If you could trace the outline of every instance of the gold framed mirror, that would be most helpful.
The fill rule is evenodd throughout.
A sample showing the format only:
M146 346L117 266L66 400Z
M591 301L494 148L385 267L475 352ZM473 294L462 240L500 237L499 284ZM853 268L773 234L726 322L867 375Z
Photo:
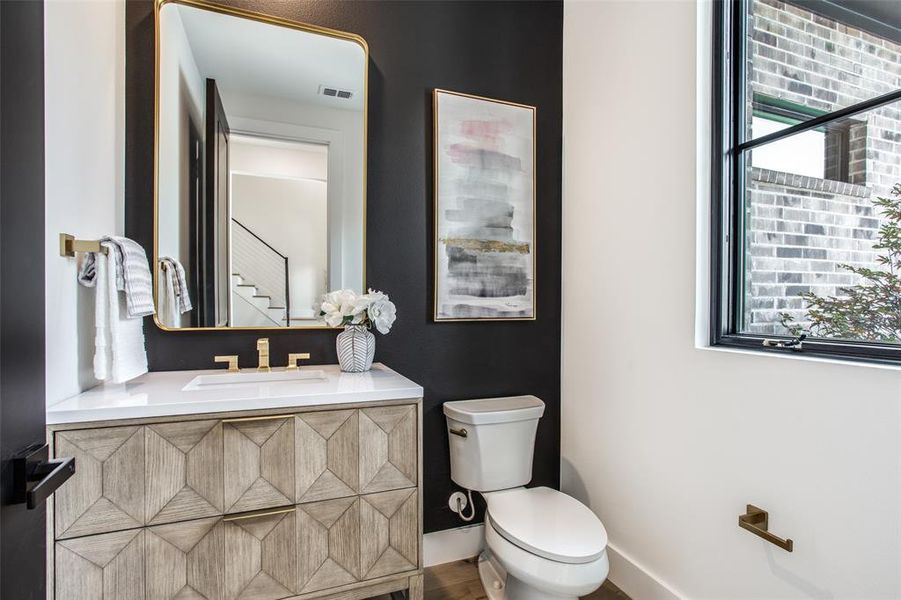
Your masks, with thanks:
M328 328L316 309L320 297L327 291L347 288L365 292L366 180L369 46L361 36L199 0L160 0L155 6L154 237L154 291L158 308L155 321L162 330L297 329Z

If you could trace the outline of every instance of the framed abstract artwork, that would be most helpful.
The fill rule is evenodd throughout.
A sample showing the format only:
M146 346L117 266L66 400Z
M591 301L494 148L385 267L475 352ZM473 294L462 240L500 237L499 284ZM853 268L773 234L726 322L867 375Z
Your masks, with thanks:
M435 286L434 320L439 321L500 320L534 320L536 316L535 293L535 150L536 107L437 89L433 94L434 114Z

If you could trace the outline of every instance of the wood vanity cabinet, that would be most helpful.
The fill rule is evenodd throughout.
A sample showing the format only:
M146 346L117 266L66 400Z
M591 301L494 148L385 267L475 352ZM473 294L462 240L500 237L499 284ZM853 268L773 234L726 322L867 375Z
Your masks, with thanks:
M55 455L76 457L77 473L55 496L52 521L53 554L52 589L56 600L277 600L285 598L337 598L352 600L409 588L409 597L421 598L421 404L397 401L331 409L301 408L277 414L230 413L151 419L100 426L95 423L51 427Z

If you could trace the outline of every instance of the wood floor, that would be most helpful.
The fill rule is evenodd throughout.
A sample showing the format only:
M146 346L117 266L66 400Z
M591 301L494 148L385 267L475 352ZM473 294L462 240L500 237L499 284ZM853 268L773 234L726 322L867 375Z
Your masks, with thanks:
M424 595L426 600L483 600L487 598L480 581L475 559L434 566L426 569L425 574ZM592 600L630 600L628 596L607 580L600 589L585 598Z

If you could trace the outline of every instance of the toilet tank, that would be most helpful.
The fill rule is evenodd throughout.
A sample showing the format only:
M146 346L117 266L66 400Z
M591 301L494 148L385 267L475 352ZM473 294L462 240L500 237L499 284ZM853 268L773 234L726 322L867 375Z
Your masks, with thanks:
M535 396L514 396L507 397L447 402L442 405L447 424L450 449L451 478L458 485L466 489L483 492L512 488L526 485L532 479L532 465L537 424L544 411L544 402Z

